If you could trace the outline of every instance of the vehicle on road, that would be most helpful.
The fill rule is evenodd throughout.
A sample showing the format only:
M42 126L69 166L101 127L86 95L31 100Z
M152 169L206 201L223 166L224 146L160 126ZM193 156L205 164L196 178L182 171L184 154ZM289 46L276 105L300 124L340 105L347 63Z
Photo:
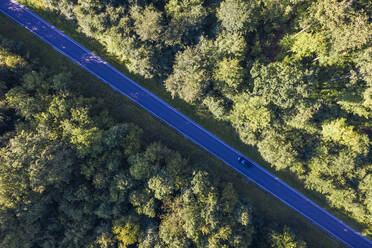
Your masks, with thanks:
M246 159L240 156L238 156L238 159L239 163L243 165L248 168L252 166L252 163L251 163Z

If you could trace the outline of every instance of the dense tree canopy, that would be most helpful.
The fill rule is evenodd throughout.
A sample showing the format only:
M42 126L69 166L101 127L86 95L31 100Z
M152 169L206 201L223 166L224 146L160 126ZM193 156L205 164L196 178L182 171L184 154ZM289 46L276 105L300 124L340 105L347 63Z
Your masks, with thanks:
M148 144L143 140L144 131L134 124L117 122L105 108L100 99L82 96L73 75L63 72L53 72L27 60L17 44L0 37L0 41L7 42L7 46L1 43L0 61L16 61L1 64L0 77L5 80L1 91L2 113L12 112L4 121L5 128L1 129L0 164L0 247L23 247L140 247L144 248L163 247L234 247L238 248L254 246L253 242L256 228L253 206L247 198L238 194L233 184L227 182L203 169L199 165L190 163L177 152L158 142ZM366 176L360 190L368 197L370 180ZM274 238L268 237L261 246L278 241L279 231L272 230ZM292 243L296 241L293 233L288 229L284 235L286 242Z
M221 22L222 27L226 29L228 32L235 33L243 33L255 31L258 19L257 8L257 1L237 0L225 0L221 2L221 3L217 11L217 17Z
M228 0L206 1L195 0L93 1L42 0L46 7L56 10L78 25L82 32L100 41L109 51L123 60L130 71L148 78L163 79L166 90L174 97L180 97L188 103L208 109L216 119L230 121L243 141L257 146L263 157L277 169L290 170L308 187L325 195L332 206L338 207L366 226L372 227L370 203L360 185L365 185L366 175L370 174L371 159L372 77L372 25L371 20L372 10L370 1L360 0L308 0ZM84 148L92 147L101 134L97 127L92 126L85 130L78 129L74 124L65 122L64 133L72 137L76 145L84 154ZM27 91L17 88L8 93L9 103L25 107L16 111L23 113L26 119L40 107ZM150 185L162 185L165 191L157 193L159 197L167 192L168 180L159 175ZM14 57L4 62L15 70L22 62L20 58ZM343 185L336 184L338 179Z

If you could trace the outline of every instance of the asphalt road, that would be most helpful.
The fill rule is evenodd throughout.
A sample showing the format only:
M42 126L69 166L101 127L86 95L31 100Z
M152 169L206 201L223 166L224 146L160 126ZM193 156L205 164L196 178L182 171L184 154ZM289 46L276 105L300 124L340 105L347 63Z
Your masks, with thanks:
M246 157L231 147L209 132L133 81L121 73L106 62L79 44L33 13L14 1L8 0L0 0L0 11L14 20L50 45L56 50L64 55L109 85L114 89L132 100L141 106L149 112L175 129L188 139L200 146L212 154L273 195L283 202L297 211L306 217L336 238L350 247L359 248L372 248L372 242L350 227L320 207L248 158L246 159L253 165L249 168L246 168L237 161L238 156Z

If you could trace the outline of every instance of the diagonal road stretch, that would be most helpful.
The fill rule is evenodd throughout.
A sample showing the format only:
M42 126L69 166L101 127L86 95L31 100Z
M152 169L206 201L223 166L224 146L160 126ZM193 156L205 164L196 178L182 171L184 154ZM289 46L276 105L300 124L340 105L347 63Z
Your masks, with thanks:
M0 11L24 27L58 51L80 66L94 75L123 95L129 98L153 115L175 129L185 137L211 153L219 159L276 197L280 200L306 217L336 238L350 247L359 248L372 248L372 242L368 239L317 205L300 193L264 169L253 161L243 155L197 124L151 93L117 70L109 64L67 36L32 12L13 0L0 0ZM239 163L238 156L246 158L252 166L248 168Z

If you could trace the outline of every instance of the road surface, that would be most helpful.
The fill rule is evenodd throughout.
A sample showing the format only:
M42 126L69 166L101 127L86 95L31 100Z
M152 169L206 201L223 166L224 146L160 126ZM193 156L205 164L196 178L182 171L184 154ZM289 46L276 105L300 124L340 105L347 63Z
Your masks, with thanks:
M27 29L61 53L109 85L114 89L132 100L141 106L149 112L175 129L188 139L200 146L249 179L276 197L280 200L306 217L336 238L350 247L359 248L372 248L372 242L368 239L317 205L307 198L248 158L246 159L253 165L249 168L246 168L237 161L238 156L246 157L231 147L209 132L133 81L100 58L61 32L56 28L39 17L15 1L9 0L0 0L0 11Z

